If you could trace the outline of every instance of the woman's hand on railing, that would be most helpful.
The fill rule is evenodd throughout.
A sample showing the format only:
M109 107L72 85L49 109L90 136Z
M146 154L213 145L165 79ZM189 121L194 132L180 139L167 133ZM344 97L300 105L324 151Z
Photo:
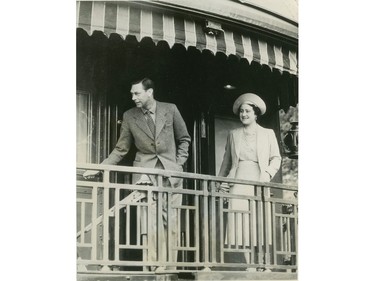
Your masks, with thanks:
M232 183L227 183L217 182L215 183L216 187L216 192L219 192L227 194L229 193L231 186L232 188L234 184ZM228 201L228 198L224 197L223 200L223 201L225 205Z
M233 185L232 183L225 183L217 182L215 183L216 187L216 191L219 192L225 193L229 193L230 189Z
M215 184L216 192L220 192L221 182L215 182Z

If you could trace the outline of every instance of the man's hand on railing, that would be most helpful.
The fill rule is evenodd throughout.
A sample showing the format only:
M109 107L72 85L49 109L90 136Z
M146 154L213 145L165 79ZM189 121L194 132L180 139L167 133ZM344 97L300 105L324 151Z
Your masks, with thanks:
M86 179L92 179L99 175L100 173L100 171L96 170L86 170L83 174L83 178Z
M152 186L153 184L148 176L144 174L142 174L140 178L135 184L138 185L145 185Z
M135 184L137 185L141 185L152 186L153 184L150 179L148 175L142 174L140 178ZM153 193L153 198L151 198L155 201L157 200L157 196L156 193ZM145 198L147 193L144 191L140 191L138 192L144 193L144 196Z

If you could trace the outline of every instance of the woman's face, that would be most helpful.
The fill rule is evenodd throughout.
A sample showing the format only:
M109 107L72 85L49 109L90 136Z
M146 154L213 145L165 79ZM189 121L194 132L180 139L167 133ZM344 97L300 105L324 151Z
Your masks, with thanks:
M256 116L254 112L253 107L248 104L242 104L240 107L239 113L240 121L241 121L243 125L249 125L256 121Z

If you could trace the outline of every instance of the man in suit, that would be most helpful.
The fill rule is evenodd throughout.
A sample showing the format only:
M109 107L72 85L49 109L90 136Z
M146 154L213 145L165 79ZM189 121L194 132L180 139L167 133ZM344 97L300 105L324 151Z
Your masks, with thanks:
M148 77L133 83L131 89L132 99L135 103L136 107L132 108L124 113L121 129L120 136L114 149L102 164L118 164L128 152L133 144L136 146L137 150L133 164L136 167L141 167L162 169L179 171L183 171L183 166L188 157L188 149L191 139L189 135L184 121L175 104L159 102L154 99L154 83ZM147 200L153 200L151 208L151 229L148 230L149 241L148 250L148 257L149 261L157 261L157 235L160 235L162 245L159 251L160 261L166 261L167 257L167 249L166 232L167 220L172 229L172 237L169 237L175 245L177 238L177 211L172 209L171 215L167 219L167 204L176 205L181 205L182 198L181 194L173 194L171 202L167 202L164 194L162 201L162 216L164 231L160 230L157 234L157 200L149 199ZM155 177L133 174L133 183L151 183L156 186L156 181ZM182 179L170 179L162 184L176 188L182 188ZM89 178L97 174L99 171L85 171L84 177ZM169 260L176 261L177 257L177 250ZM165 268L158 268L161 271Z

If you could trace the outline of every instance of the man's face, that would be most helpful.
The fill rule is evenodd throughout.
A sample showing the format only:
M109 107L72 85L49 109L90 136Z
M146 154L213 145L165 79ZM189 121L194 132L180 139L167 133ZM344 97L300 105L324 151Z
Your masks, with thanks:
M140 83L132 85L131 89L132 99L135 103L137 108L138 107L141 108L141 107L146 108L150 103L152 99L152 94L153 90L152 89L144 90L142 83Z

